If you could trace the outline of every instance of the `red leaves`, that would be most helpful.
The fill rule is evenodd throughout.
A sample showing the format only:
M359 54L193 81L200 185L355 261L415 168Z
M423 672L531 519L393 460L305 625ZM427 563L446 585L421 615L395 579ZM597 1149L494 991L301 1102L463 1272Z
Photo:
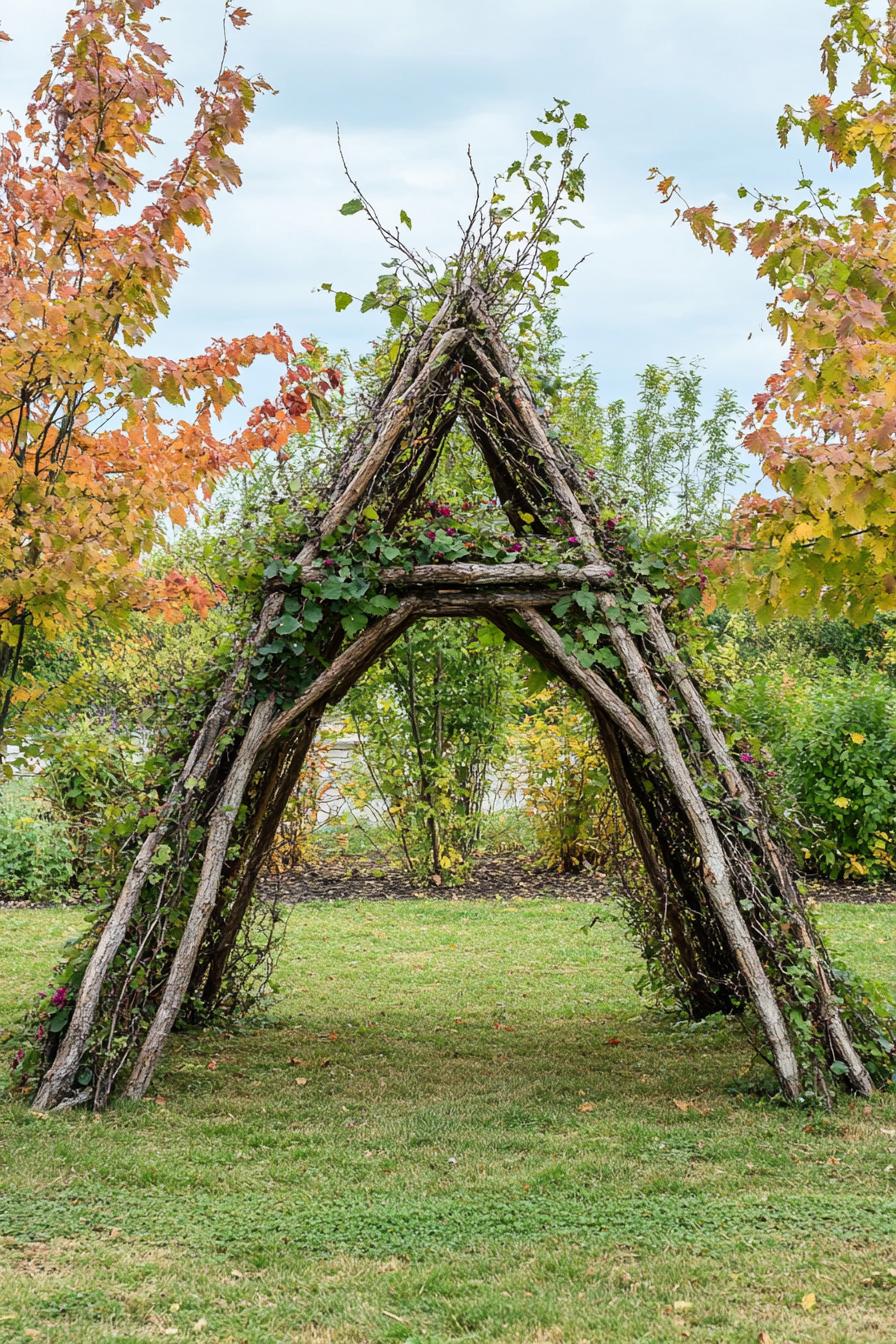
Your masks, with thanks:
M244 26L251 16L250 12L243 7L238 7L228 11L228 17L235 28L240 28Z

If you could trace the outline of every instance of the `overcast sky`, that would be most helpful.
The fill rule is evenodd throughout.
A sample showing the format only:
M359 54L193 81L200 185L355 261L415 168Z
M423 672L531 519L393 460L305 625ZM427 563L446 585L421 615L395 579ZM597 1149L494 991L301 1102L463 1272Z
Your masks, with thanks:
M249 0L251 25L231 37L231 57L269 80L280 92L262 101L240 158L245 179L241 191L218 201L213 235L196 235L190 269L176 291L173 312L154 347L177 356L198 350L210 337L261 330L279 320L297 337L310 332L357 352L375 333L381 316L333 312L332 298L314 290L324 280L359 294L374 280L384 250L362 217L341 218L337 208L351 193L341 175L334 134L338 120L352 167L386 218L408 209L417 241L448 251L470 196L464 156L468 141L486 177L518 155L524 132L556 94L590 117L588 201L580 214L587 229L571 245L592 253L563 300L562 316L570 354L589 354L601 375L604 397L628 395L643 363L673 354L703 359L708 389L730 384L746 404L778 360L778 346L763 322L767 293L748 260L707 254L672 218L644 178L652 163L676 174L694 203L713 198L734 212L739 182L781 190L793 183L798 163L777 148L774 123L785 101L800 103L821 85L816 52L829 15L822 0L551 0L398 0L380 6L363 0L304 6L289 0ZM5 0L0 17L15 42L0 47L0 104L20 113L61 28L67 0ZM160 33L190 105L193 86L212 79L219 58L221 0L162 0ZM265 374L258 371L251 390L266 396ZM173 138L187 126L182 116L166 126Z

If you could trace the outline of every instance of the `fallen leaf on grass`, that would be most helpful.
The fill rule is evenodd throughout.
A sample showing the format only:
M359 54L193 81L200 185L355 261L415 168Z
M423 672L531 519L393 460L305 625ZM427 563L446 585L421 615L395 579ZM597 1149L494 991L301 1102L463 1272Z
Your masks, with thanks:
M204 1331L207 1327L207 1321L204 1317L199 1319L193 1324L192 1328L195 1334Z
M577 1111L584 1113L592 1112L595 1108L595 1103L586 1101L580 1104Z
M757 1344L773 1344L771 1336L763 1329L758 1336Z
M219 1063L218 1059L212 1057L208 1062L206 1066L209 1071L214 1071L218 1069Z
M810 1312L814 1310L816 1306L816 1296L814 1292L809 1292L804 1294L801 1300L801 1306L805 1311Z
M609 1038L608 1037L604 1044L611 1046L618 1046L622 1044L622 1038L615 1036Z
M307 1077L299 1077L295 1079L295 1085L299 1086L303 1086L307 1085L308 1081Z

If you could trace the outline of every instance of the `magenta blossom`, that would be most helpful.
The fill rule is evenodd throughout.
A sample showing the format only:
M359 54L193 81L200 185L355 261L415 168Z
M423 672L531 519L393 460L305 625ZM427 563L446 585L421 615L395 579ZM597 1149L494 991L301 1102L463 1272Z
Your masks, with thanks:
M751 753L745 751L740 753L739 758L744 764L754 764L754 758Z
M432 530L427 530L425 533L426 538L431 541L435 541L436 533Z
M517 541L508 546L508 553L519 553L523 551L523 546L521 542Z
M438 515L444 517L450 517L452 513L450 506L446 505L441 505L438 509Z
M571 546L579 546L579 541L578 537L573 535L567 538L567 544Z
M335 562L331 557L326 557L323 562L324 567L329 568L334 567Z
M447 535L453 537L457 535L457 530L453 527L449 527L445 530Z
M51 998L50 1002L53 1007L60 1007L65 1004L68 992L68 987L64 985L57 988Z

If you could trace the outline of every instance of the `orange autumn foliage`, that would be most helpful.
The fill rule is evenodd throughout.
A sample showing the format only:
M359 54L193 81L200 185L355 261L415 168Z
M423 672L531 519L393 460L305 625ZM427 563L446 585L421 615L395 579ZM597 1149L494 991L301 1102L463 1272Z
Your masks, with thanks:
M863 622L879 610L896 610L896 148L896 0L827 0L832 20L820 54L826 89L809 97L804 108L786 107L777 126L782 145L795 136L821 153L825 165L840 172L831 185L802 177L792 198L739 188L739 196L752 199L753 213L742 221L721 223L715 205L687 206L674 179L652 171L663 198L681 201L677 213L701 243L730 252L740 241L756 261L759 275L773 287L767 315L786 348L780 367L755 399L743 442L756 455L775 494L745 496L736 515L734 542L727 556L717 556L716 567L726 575L728 602L744 603L762 615L778 610L804 615L818 608ZM844 199L833 188L845 183L850 195Z
M159 0L78 0L67 16L65 31L23 117L0 136L0 727L27 631L39 627L51 639L91 615L109 615L141 600L140 554L157 538L160 514L182 525L200 497L226 470L247 465L260 449L280 450L291 435L309 430L312 395L338 385L338 374L298 365L292 340L279 325L262 336L214 340L202 354L178 360L143 354L141 349L167 311L174 283L188 261L190 227L210 230L213 198L241 182L232 150L241 143L259 93L270 86L226 62L226 46L214 85L198 89L194 127L180 156L151 181L141 171L148 154L161 152L154 130L161 115L182 97L168 70L170 55L154 38L150 20ZM260 355L272 356L283 368L278 394L249 413L241 431L224 434L218 424L224 408L241 398L243 371ZM227 18L239 28L249 15L226 0Z

